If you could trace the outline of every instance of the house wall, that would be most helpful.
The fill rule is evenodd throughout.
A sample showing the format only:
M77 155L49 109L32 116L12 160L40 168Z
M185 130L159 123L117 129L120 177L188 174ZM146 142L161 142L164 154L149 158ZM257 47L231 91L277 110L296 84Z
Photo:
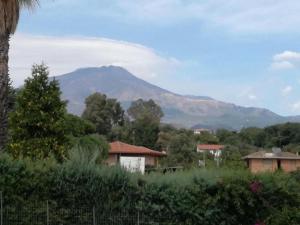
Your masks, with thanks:
M249 167L251 171L251 172L255 173L262 172L270 171L271 172L275 171L277 168L277 160L271 159L250 159L249 162Z
M116 154L110 154L107 160L106 159L106 163L110 166L112 166L118 164L118 155Z
M157 166L158 162L157 157L152 156L138 155L126 155L129 156L145 157L145 165L148 166ZM106 159L106 163L110 166L112 166L118 164L118 154L110 154L107 160Z
M150 156L146 156L145 160L146 159L145 163L147 167L148 166L155 166L158 164L156 163L157 161L156 157Z
M290 172L294 171L298 169L300 169L300 160L294 160L282 159L281 162L281 166L282 170L286 172Z
M251 172L256 173L260 172L264 172L268 171L273 172L277 170L278 168L277 159L250 159L249 162L249 167L251 171ZM300 160L293 160L285 159L281 159L280 162L280 166L282 170L286 172L290 172L300 169Z

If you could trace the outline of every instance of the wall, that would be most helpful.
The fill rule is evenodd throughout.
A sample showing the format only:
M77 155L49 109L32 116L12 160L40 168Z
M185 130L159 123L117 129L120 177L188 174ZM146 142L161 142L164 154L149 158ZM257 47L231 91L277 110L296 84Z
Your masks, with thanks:
M281 161L281 166L282 170L286 172L290 172L294 171L298 169L300 169L300 160L292 160L284 159L282 160Z
M251 172L255 173L260 172L270 171L273 172L277 169L277 160L273 159L266 160L264 159L250 159L249 161L249 165Z
M156 166L156 158L152 156L146 156L146 160L145 164L148 166Z
M118 162L118 158L117 154L110 154L107 160L106 159L106 163L110 166L116 165Z

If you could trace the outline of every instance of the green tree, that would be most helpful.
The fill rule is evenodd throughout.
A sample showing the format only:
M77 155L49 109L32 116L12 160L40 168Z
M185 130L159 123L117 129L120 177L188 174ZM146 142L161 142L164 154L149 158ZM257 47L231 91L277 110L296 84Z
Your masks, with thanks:
M208 132L203 132L200 134L195 135L195 139L198 143L209 144L218 144L219 142L218 138L215 135Z
M159 131L160 133L159 127L159 123L157 122L152 121L152 119L147 116L141 118L139 118L132 122L131 131L133 142L133 144L140 146L144 146L153 149L156 147L156 143L158 139Z
M129 116L135 120L140 118L147 117L151 118L154 121L160 122L160 121L164 114L160 106L158 105L151 99L147 101L141 100L143 99L139 99L135 101L131 103L131 105L127 111Z
M183 166L188 168L189 167L193 166L197 160L198 157L196 151L196 145L192 137L184 133L180 133L172 136L169 143L167 151L168 155L165 161L168 166Z
M254 127L249 127L251 128L246 128L241 130L239 134L240 137L242 141L248 144L254 145L259 147L263 147L265 145L266 139L267 137L265 132L263 129Z
M91 164L100 163L104 161L108 157L109 145L104 137L97 134L91 134L93 135L88 135L80 137L75 139L73 146L70 152L70 155L69 160L74 163L82 165L83 164Z
M163 113L159 105L157 105L153 100L145 101L141 99L133 102L127 111L128 114L133 120L130 126L132 144L139 145L154 149L156 147L156 143L158 139L160 130L160 121L163 115Z
M93 124L89 121L83 119L75 115L70 114L66 114L65 119L65 130L67 134L72 136L75 137L79 137L87 135L96 133L96 128L94 124Z
M119 102L115 99L111 99L100 93L94 93L88 97L85 101L86 107L82 115L82 118L88 120L96 126L96 133L103 135L110 136L113 127L124 124L124 111L121 106Z
M15 31L18 23L20 11L23 7L27 7L32 8L39 0L0 0L0 150L2 150L5 144L7 139L7 130L8 126L7 121L7 117L9 109L8 108L9 85L8 62L9 41L10 37Z
M43 159L53 155L58 159L63 159L66 155L66 147L67 139L65 133L65 125L66 103L60 99L61 92L60 91L58 82L54 80L49 81L48 74L49 76L48 68L44 65L34 65L32 71L32 78L28 78L25 82L24 88L17 95L15 110L10 115L10 128L12 141L9 146L9 150L14 157L29 157L33 159Z
M13 88L12 84L11 86L11 81L9 84L9 88L8 103L8 112L10 112L14 110L16 100L17 90Z

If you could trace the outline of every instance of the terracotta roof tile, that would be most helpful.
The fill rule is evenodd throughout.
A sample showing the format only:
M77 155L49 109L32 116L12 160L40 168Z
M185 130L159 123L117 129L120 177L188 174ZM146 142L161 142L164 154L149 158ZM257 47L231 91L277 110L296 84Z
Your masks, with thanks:
M124 143L119 141L115 141L115 142L110 143L110 147L109 154L133 154L142 155L161 156L165 156L166 154L162 152L156 151L150 149L145 147L132 145Z
M196 147L200 150L205 150L214 151L221 150L225 147L223 145L209 144L200 144Z

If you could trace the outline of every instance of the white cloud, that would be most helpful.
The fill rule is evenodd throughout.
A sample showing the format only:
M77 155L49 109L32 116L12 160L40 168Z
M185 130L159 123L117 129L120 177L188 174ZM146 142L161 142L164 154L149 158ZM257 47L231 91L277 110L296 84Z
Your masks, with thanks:
M51 76L60 75L74 70L81 67L92 67L106 65L115 65L124 67L137 76L144 79L148 79L173 72L181 64L177 59L170 57L163 57L152 49L141 45L127 42L101 38L73 37L56 37L34 36L22 34L18 34L11 40L10 61L10 73L15 86L20 85L26 77L30 76L30 70L33 63L38 63L45 62L50 68Z
M282 95L285 96L289 95L293 90L292 86L289 86L289 85L285 87L281 90Z
M284 52L274 55L273 58L274 61L299 61L300 59L300 53L291 51L284 51Z
M299 102L294 102L296 103L292 104L292 110L295 112L299 112L300 110L300 101L297 101Z
M295 68L295 65L292 63L288 61L283 61L279 62L273 62L271 65L271 69L276 70L292 69Z
M257 96L253 94L249 94L248 97L250 100L256 100L257 98Z
M209 27L216 26L222 26L230 31L237 32L268 33L273 32L281 33L285 31L292 32L299 32L300 14L300 1L294 0L247 0L249 1L236 0L165 0L89 0L87 5L85 1L64 0L56 1L50 1L44 0L41 5L47 15L53 12L59 12L59 15L64 14L66 9L72 8L72 12L83 17L87 16L92 17L96 20L105 18L133 24L144 23L146 22L158 25L172 24L192 20L200 24L205 24Z
M300 22L300 2L293 0L253 0L249 1L233 0L208 0L204 1L194 0L131 0L112 0L101 3L97 0L91 0L93 15L97 17L102 15L130 23L149 22L161 25L162 24L176 23L182 21L192 19L210 25L221 25L233 31L252 32L273 32L292 31L299 32L298 25Z
M300 54L299 52L289 51L284 51L284 52L277 54L276 53L273 57L273 61L271 65L271 69L276 70L288 69L292 69L300 65Z

